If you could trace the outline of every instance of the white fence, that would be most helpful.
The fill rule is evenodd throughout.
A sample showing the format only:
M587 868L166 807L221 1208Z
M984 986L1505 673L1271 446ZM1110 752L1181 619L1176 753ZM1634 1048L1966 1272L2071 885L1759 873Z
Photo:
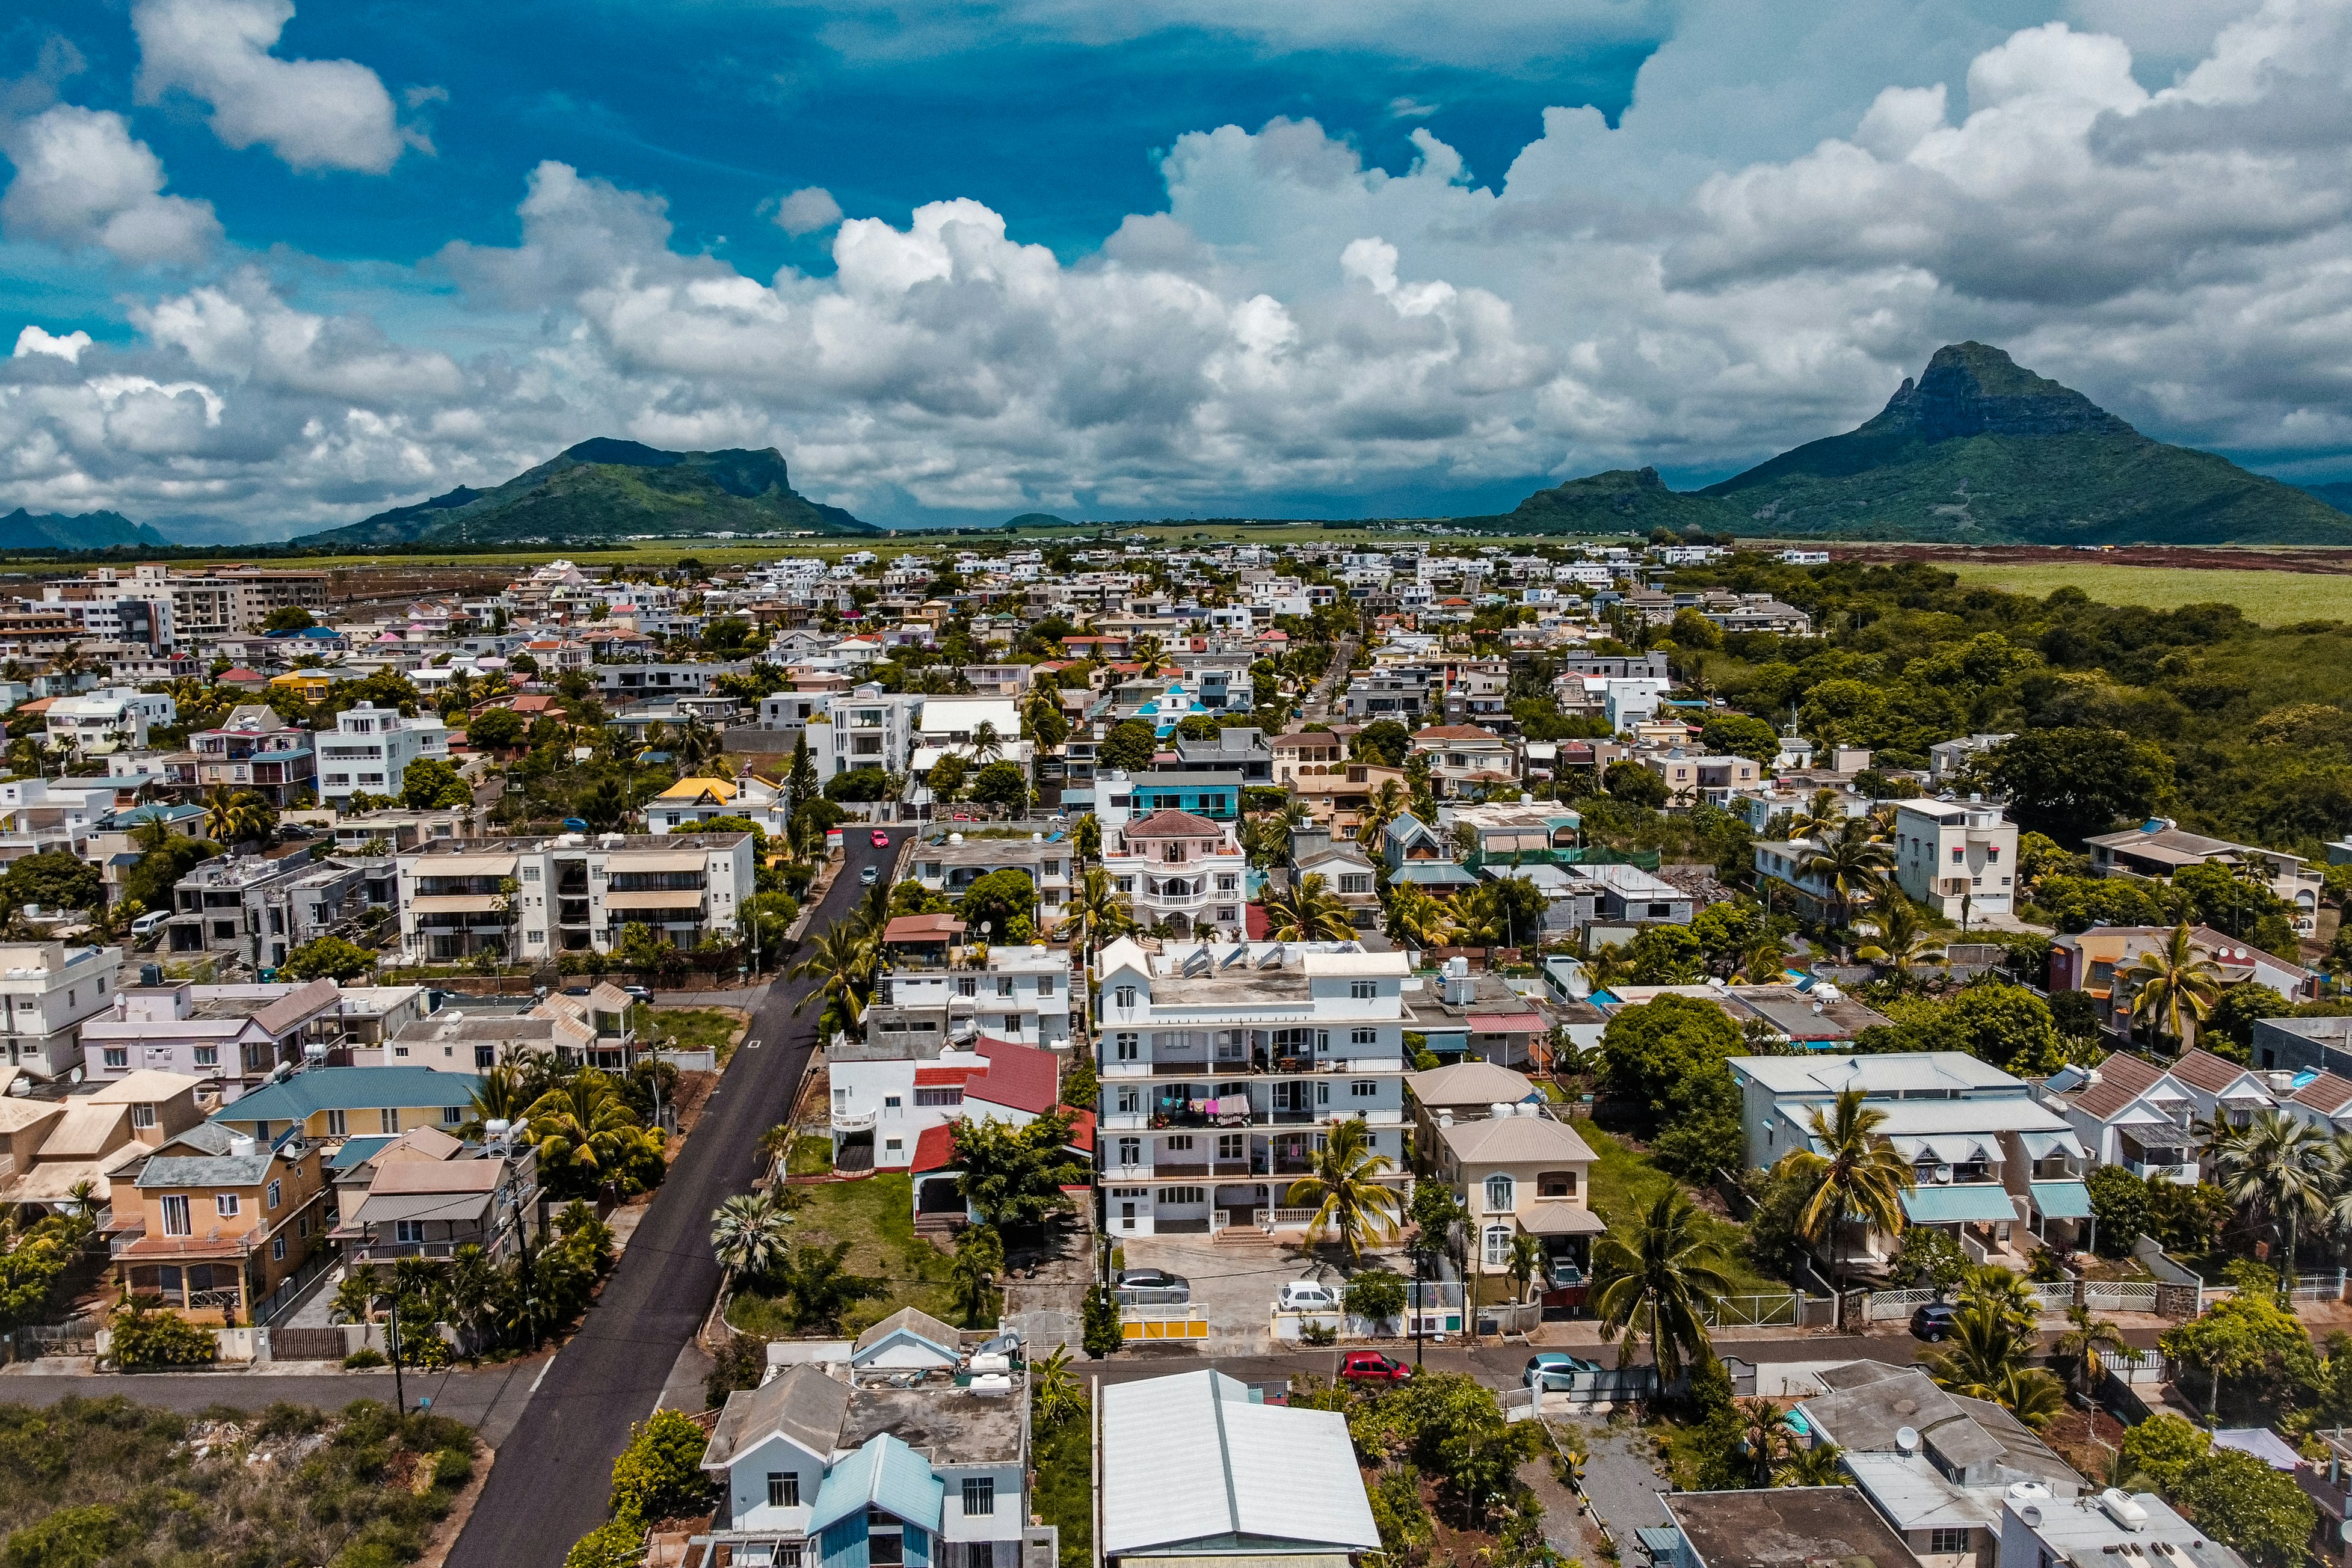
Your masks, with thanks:
M2083 1284L2084 1304L2094 1312L2123 1312L2150 1313L2156 1312L2159 1286L2153 1281L2089 1281Z
M1730 1327L1801 1327L1801 1296L1792 1291L1775 1293L1722 1296L1706 1299L1702 1309L1706 1324L1713 1329Z
M1865 1322L1883 1322L1906 1320L1916 1307L1937 1300L1937 1291L1926 1289L1908 1289L1872 1292L1866 1299Z
M2126 1312L2154 1313L2157 1310L2158 1286L2151 1281L2083 1281L2083 1303L2094 1312ZM1907 1319L1916 1307L1938 1300L1936 1292L1926 1288L1875 1291L1867 1297L1866 1322L1887 1322ZM2072 1281L2029 1286L2043 1316L2063 1315L2074 1304L2076 1286ZM2308 1279L2334 1281L2335 1276L2312 1276Z

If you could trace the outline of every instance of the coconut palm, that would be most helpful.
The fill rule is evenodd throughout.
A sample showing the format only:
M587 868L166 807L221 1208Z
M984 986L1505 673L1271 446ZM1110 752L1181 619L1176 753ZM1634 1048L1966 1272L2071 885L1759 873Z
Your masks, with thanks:
M2129 1011L2135 1022L2147 1019L2158 1032L2172 1035L2185 1051L2193 1042L2195 1029L2210 1013L2220 994L2221 980L2218 966L2196 946L2185 921L2168 935L2162 946L2140 955L2124 973L2135 986Z
M2032 1333L2041 1312L2040 1298L2026 1277L1999 1265L1986 1264L1969 1267L1958 1287L1958 1301L1962 1307L1983 1306L2000 1314L2013 1329L2021 1333Z
M1897 889L1888 885L1874 897L1872 916L1862 925L1873 936L1872 942L1856 949L1857 957L1900 971L1920 967L1944 967L1948 962L1948 946L1921 923L1916 905Z
M1354 935L1349 911L1332 891L1327 879L1321 873L1309 873L1280 891L1268 886L1258 900L1267 915L1268 936L1280 941L1343 940Z
M2069 1307L2067 1317L2070 1327L2053 1341L2053 1353L2070 1366L2076 1388L2086 1396L2091 1395L2098 1380L2104 1355L2126 1354L2130 1349L2120 1330L2111 1321L2095 1316L2086 1306L2078 1302Z
M1787 831L1792 840L1818 838L1843 824L1847 819L1835 792L1826 788L1814 791L1805 806L1791 813Z
M2280 1280L2283 1295L2293 1287L2299 1227L2304 1220L2317 1221L2327 1212L2336 1178L2331 1143L2311 1126L2281 1112L2257 1113L2243 1128L2235 1129L2210 1147L2217 1184L2233 1204L2264 1216L2282 1231L2284 1247Z
M724 748L723 738L716 728L706 719L698 715L689 718L679 727L673 749L683 768L698 767L722 756Z
M475 1135L491 1121L501 1121L511 1126L526 1118L531 1103L542 1091L533 1085L522 1067L510 1061L497 1062L477 1073L477 1085L470 1097L468 1120Z
M1411 947L1424 949L1447 945L1454 936L1454 917L1446 905L1411 883L1392 883L1389 889L1385 928L1390 937Z
M1893 868L1894 849L1876 835L1867 818L1846 819L1812 842L1801 860L1803 871L1828 884L1838 925L1847 925L1855 898L1866 894L1878 874Z
M968 748L974 761L984 764L1001 758L1005 748L1004 739L992 721L982 720L971 730Z
M330 1314L344 1322L362 1323L371 1321L376 1303L385 1298L386 1287L375 1265L363 1263L351 1266L329 1300Z
M1382 780L1368 800L1364 820L1357 833L1358 842L1368 847L1379 845L1389 823L1405 812L1410 802L1409 793L1399 780L1392 778Z
M1102 831L1098 819L1090 811L1079 817L1072 831L1073 848L1081 862L1099 862L1102 853Z
M1308 1226L1311 1239L1335 1231L1352 1257L1360 1257L1364 1242L1383 1243L1394 1233L1399 1218L1399 1201L1394 1189L1378 1178L1392 1168L1391 1161L1373 1150L1365 1119L1360 1116L1334 1124L1314 1154L1307 1173L1291 1185L1284 1201L1291 1207L1315 1206L1317 1211Z
M857 1025L874 985L879 954L872 935L858 930L851 920L835 921L815 938L805 954L785 975L791 979L819 977L824 982L815 995L824 998L823 1014L835 1019L837 1029L845 1030ZM796 1013L808 998L804 996L793 1009Z
M638 1123L607 1074L591 1067L547 1091L530 1108L526 1134L538 1151L542 1169L572 1166L600 1184L637 1142Z
M959 1240L950 1264L948 1283L950 1302L967 1329L990 1326L1001 1303L996 1285L1004 1267L1004 1250L1001 1236L993 1227L982 1225L968 1228Z
M1741 1422L1741 1444L1749 1465L1752 1487L1770 1487L1777 1473L1795 1450L1797 1432L1787 1413L1768 1399L1758 1397L1737 1400L1734 1407Z
M1610 943L1592 952L1581 962L1594 990L1606 990L1631 981L1633 972L1633 961L1625 945Z
M723 1201L711 1216L711 1239L715 1256L734 1281L766 1276L782 1261L790 1244L792 1216L774 1186L756 1192L733 1195Z
M1821 1487L1844 1484L1846 1478L1841 1463L1843 1449L1832 1444L1816 1441L1810 1446L1791 1449L1774 1476L1773 1484L1777 1487Z
M2021 1328L1994 1302L1979 1301L1962 1304L1952 1320L1950 1339L1937 1348L1921 1352L1918 1359L1939 1386L1974 1397L1995 1399L1994 1389L2011 1372L2028 1368L2039 1338L2031 1327Z
M1620 1364L1630 1364L1636 1342L1646 1336L1661 1384L1673 1383L1694 1359L1712 1353L1702 1304L1709 1297L1732 1293L1733 1286L1723 1271L1729 1260L1723 1247L1701 1229L1698 1210L1680 1187L1669 1187L1630 1226L1610 1230L1593 1245L1592 1303L1605 1341L1627 1335Z
M1034 1366L1034 1391L1037 1427L1052 1432L1085 1413L1086 1397L1070 1368L1070 1349L1063 1344Z
M1118 892L1113 878L1105 868L1094 864L1081 873L1063 910L1063 924L1071 927L1072 941L1082 943L1089 956L1105 943L1136 928L1131 902L1126 894Z
M1840 1326L1844 1310L1845 1228L1848 1219L1859 1219L1891 1235L1899 1233L1906 1220L1900 1198L1916 1185L1913 1168L1892 1146L1875 1139L1875 1129L1885 1121L1885 1113L1866 1106L1860 1090L1843 1091L1832 1110L1816 1107L1809 1115L1811 1139L1821 1149L1797 1148L1782 1157L1775 1171L1797 1176L1812 1190L1798 1218L1801 1232L1817 1246L1826 1239L1831 1244L1838 1287Z
M1780 984L1785 982L1785 972L1790 956L1787 948L1776 940L1764 937L1751 946L1740 956L1740 974L1748 984Z

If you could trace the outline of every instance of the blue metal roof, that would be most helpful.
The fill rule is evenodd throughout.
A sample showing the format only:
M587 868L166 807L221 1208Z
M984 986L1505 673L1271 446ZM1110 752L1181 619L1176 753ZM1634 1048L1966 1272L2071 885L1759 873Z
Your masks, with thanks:
M2030 1190L2034 1206L2044 1218L2072 1219L2090 1218L2094 1213L2086 1184L2081 1181L2030 1182Z
M900 1438L884 1432L834 1464L827 1471L804 1531L811 1537L869 1507L877 1508L905 1522L936 1533L940 1526L944 1486L927 1462Z
M467 1106L481 1080L474 1074L444 1071L419 1066L312 1068L232 1102L215 1113L211 1120L234 1124L300 1121L321 1110Z
M338 1171L352 1169L362 1164L396 1139L393 1134L349 1137L340 1145L329 1164L331 1169Z
M1992 1222L2013 1221L2017 1217L2013 1201L2002 1186L1988 1183L1969 1183L1947 1186L1918 1186L1902 1196L1902 1203L1908 1219L1918 1223Z

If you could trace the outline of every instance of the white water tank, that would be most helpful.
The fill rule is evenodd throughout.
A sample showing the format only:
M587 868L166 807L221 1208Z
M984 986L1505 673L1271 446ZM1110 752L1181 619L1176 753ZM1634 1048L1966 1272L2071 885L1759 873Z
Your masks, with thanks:
M970 1370L975 1375L1010 1372L1011 1363L1009 1356L1001 1353L983 1353L975 1354L971 1358Z
M1013 1390L1013 1381L1008 1373L992 1373L974 1375L970 1381L969 1391L975 1396L997 1396L1009 1395Z
M2146 1509L2122 1490L2111 1487L2102 1491L2098 1499L2100 1508L2114 1522L2126 1531L2137 1532L2146 1529L2148 1518Z
M1467 1005L1473 998L1474 988L1466 957L1457 956L1446 960L1443 978L1443 1001L1452 1005Z
M253 1136L245 1134L232 1134L229 1139L229 1154L231 1157L246 1157L256 1154L257 1147L257 1141Z

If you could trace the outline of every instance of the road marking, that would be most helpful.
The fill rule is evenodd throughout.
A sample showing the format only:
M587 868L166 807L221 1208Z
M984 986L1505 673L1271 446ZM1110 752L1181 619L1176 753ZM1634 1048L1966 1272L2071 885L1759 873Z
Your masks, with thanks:
M757 1038L746 1041L745 1048L751 1050L760 1049L762 1042Z
M554 1356L551 1355L547 1363L543 1364L541 1369L530 1386L529 1393L534 1396L551 1367Z

